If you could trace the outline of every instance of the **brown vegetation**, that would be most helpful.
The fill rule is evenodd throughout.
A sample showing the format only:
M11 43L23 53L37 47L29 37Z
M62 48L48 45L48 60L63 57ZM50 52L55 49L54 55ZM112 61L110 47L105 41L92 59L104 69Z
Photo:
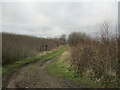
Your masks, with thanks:
M2 33L2 61L3 65L10 63L13 63L14 61L22 59L32 55L36 55L35 54L43 51L50 50L57 47L61 44L60 40L48 39L43 38L39 38L31 36L21 35L14 34Z
M114 35L110 35L110 28L108 23L105 22L100 26L101 30L101 37L99 37L99 40L96 40L92 39L86 35L82 33L78 32L80 33L75 32L69 35L69 44L71 47L71 65L75 70L77 72L85 76L89 76L91 79L95 79L99 84L100 81L103 85L108 86L112 85L113 83L115 84L119 82L119 80L118 76L120 76L119 73L119 66L118 49L118 43L119 39L117 34L113 36Z

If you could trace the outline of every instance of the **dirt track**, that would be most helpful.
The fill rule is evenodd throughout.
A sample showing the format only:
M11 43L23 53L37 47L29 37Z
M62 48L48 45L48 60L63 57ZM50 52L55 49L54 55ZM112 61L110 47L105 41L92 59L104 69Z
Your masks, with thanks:
M8 82L7 88L74 88L83 87L78 84L74 83L70 81L65 80L60 78L54 77L48 74L44 69L47 65L48 64L52 62L54 60L49 60L41 64L41 62L39 61L35 63L27 65L19 69L14 73L13 73Z

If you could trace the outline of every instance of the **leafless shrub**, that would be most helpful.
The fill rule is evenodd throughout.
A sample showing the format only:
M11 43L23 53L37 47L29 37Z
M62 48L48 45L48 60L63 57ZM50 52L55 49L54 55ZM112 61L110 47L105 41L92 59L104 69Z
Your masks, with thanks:
M72 56L71 62L76 72L82 73L80 74L86 73L93 78L100 79L105 82L105 80L111 81L110 80L111 77L117 78L117 76L120 76L119 65L120 65L120 61L118 57L119 51L118 52L118 47L120 40L120 39L117 34L118 33L112 34L111 33L112 29L110 25L106 22L104 22L100 27L101 31L101 35L100 40L94 40L85 35L82 35L76 32L77 33L74 33L70 34L69 39L69 43L71 47L71 58ZM117 30L116 28L115 32ZM85 38L86 36L87 38L87 39Z

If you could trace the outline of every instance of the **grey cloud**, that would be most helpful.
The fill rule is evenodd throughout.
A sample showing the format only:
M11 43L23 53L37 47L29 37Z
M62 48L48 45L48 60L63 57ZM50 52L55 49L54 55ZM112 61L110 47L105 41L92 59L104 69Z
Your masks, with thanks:
M72 2L61 2L57 3L53 2L49 2L45 3L41 2L37 3L36 1L35 3L29 2L3 2L2 9L3 20L2 21L3 27L3 31L6 32L10 32L17 33L34 35L38 36L51 37L55 37L60 35L64 33L68 35L69 33L74 31L91 32L98 32L96 31L95 30L95 26L103 21L106 17L112 20L112 21L116 21L117 17L117 3L96 3L78 2L80 3ZM86 29L89 27L91 29Z

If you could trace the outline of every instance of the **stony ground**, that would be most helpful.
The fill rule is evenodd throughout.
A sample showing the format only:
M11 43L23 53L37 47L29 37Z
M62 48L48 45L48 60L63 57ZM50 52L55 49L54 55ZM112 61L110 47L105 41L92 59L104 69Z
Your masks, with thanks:
M50 63L52 63L53 60L49 60L41 64L41 62L39 61L35 63L27 65L19 69L14 73L13 73L8 82L7 88L77 88L81 87L79 88L84 87L76 83L74 83L70 81L62 79L63 78L54 77L50 75L44 70L46 66Z

